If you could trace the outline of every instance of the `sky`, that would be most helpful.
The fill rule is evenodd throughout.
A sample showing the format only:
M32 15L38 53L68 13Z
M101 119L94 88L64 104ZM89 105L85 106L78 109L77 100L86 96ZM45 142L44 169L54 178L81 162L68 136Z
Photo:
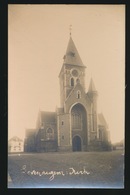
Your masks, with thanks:
M86 68L86 93L88 89L91 77L92 77L98 92L98 112L103 114L108 124L112 143L120 141L124 138L125 128L124 117L125 119L125 5L86 5L66 5L60 4L56 5L34 4L9 4L8 7L8 139L17 136L22 139L24 139L26 129L35 128L37 117L39 110L48 111L55 111L56 107L60 107L60 95L59 80L58 76L63 63L63 57L66 51L70 34L69 26L72 25L72 29L71 31L72 37L80 56Z

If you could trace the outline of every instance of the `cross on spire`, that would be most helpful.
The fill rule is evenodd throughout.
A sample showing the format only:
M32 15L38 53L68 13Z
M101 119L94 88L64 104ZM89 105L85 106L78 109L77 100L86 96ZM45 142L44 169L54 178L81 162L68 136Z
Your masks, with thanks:
M72 26L73 25L69 25L70 35L71 37Z

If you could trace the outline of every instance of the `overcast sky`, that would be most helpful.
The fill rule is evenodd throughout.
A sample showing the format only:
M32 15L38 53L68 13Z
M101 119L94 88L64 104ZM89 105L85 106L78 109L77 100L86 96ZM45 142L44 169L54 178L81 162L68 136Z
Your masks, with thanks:
M8 91L8 136L9 140L13 136L17 136L24 139L26 128L35 128L37 116L39 110L48 111L55 111L56 106L60 107L59 82L58 75L63 63L63 57L66 51L69 39L69 25L72 24L72 37L80 56L86 68L86 93L92 76L99 95L98 98L98 113L102 112L108 123L112 142L120 141L124 135L125 83L125 5L44 5L28 5L30 4L15 5L11 4L8 8Z

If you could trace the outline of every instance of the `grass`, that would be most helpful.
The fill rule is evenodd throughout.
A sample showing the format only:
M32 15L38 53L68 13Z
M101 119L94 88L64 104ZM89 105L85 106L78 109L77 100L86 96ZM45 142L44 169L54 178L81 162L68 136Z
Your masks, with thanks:
M110 152L81 152L59 153L34 153L17 155L19 154L9 155L8 160L8 170L11 177L13 181L14 188L123 188L123 184L124 168L123 169L124 162L124 158L123 151L114 151Z

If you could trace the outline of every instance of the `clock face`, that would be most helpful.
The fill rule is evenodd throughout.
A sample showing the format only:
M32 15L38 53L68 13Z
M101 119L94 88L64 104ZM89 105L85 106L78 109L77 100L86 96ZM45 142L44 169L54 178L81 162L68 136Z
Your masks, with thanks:
M75 69L73 70L72 71L72 75L75 77L79 76L78 75L78 71Z

